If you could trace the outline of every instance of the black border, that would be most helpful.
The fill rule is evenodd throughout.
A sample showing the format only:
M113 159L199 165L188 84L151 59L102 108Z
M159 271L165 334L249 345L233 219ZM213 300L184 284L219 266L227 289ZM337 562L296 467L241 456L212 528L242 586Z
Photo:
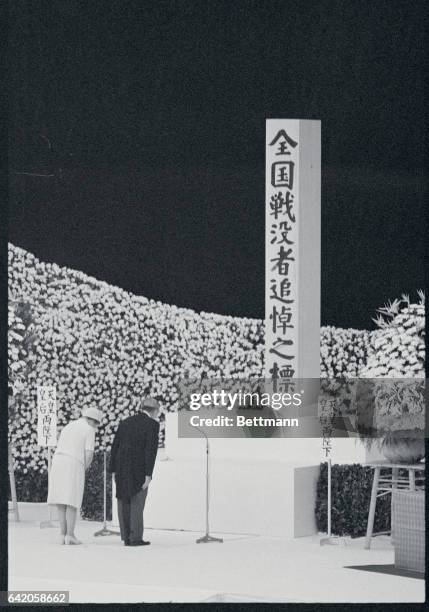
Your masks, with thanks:
M0 355L0 391L1 395L0 404L1 431L0 450L0 465L2 469L0 481L0 536L1 540L0 553L0 590L7 590L7 563L8 559L7 546L8 502L7 504L8 486L7 461L7 235L8 214L7 143L8 138L7 125L5 121L2 141L4 145L1 157L1 185L2 189L0 207L0 245L1 249L0 264L0 291L2 298L0 304L2 343L2 349ZM311 612L328 608L334 610L361 610L376 611L385 609L402 611L405 604L354 604L350 603L328 604L264 604L257 603L250 604L218 604L212 603L209 609L214 611L223 610L250 610L283 611L286 606L288 610L307 610ZM114 612L119 608L134 611L145 609L152 609L161 612L169 612L173 609L180 611L199 609L205 606L200 604L72 604L65 609L80 609L91 610L96 608ZM4 76L3 83L7 82L8 66L8 55L4 52L2 65ZM428 239L425 263L426 282L429 276L429 241ZM2 105L5 111L2 116L7 116L8 102L3 88L1 97ZM3 22L6 22L7 4L2 3ZM413 604L414 609L424 609L425 604ZM429 365L426 360L426 376L429 377ZM429 512L428 500L426 496L426 511ZM427 13L421 17L427 23ZM16 2L21 0L9 0L9 5ZM8 39L2 37L3 47ZM429 540L429 536L426 531L426 545ZM427 439L425 448L429 449L429 444ZM428 585L426 583L426 600L428 599L427 594ZM31 605L22 609L33 609ZM61 609L53 606L47 609ZM11 609L21 609L16 605ZM42 607L33 607L38 611Z

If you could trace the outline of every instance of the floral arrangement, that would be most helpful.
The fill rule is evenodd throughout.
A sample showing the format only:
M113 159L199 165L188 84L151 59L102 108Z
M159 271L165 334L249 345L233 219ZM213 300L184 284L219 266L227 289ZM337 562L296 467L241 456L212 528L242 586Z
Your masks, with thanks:
M401 432L404 438L412 439L413 431L421 439L425 426L424 380L425 374L425 297L423 291L418 291L418 303L411 303L409 296L405 295L379 309L377 318L373 319L378 328L371 336L371 345L368 360L360 375L361 379L371 379L366 383L362 380L362 386L366 386L365 396L361 395L357 402L358 418L358 428L363 436L368 435L377 437L380 444ZM374 441L374 437L368 437L363 440L369 448Z
M411 303L408 295L403 295L401 299L397 299L378 310L378 316L373 319L379 329L372 333L368 360L360 375L365 378L425 378L425 342L424 338L425 324L425 297L423 291L418 291L419 302Z
M377 432L411 431L415 430L419 431L423 431L425 426L425 416L424 385L423 381L406 379L402 381L389 382L381 381L374 381L374 395L375 405L374 426Z

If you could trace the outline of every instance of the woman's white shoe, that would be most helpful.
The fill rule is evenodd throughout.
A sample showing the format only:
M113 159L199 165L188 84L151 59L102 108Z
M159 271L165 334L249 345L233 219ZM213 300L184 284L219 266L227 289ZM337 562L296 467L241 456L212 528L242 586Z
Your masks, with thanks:
M70 536L66 535L65 538L65 544L68 545L80 545L83 543L79 540L74 536Z

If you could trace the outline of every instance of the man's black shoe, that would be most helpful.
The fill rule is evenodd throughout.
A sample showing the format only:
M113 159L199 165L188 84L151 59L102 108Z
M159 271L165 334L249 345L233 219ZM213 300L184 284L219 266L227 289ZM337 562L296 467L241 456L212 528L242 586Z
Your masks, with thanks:
M128 544L126 545L133 546L143 546L148 545L151 543L148 541L144 541L142 540L138 542L131 542Z
M125 546L129 546L130 545L130 541L129 540L125 540L124 543Z

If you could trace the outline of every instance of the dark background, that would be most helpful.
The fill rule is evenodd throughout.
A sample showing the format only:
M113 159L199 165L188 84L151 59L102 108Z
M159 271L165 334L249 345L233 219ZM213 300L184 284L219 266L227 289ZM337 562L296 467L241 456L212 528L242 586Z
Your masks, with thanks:
M18 0L10 4L10 241L42 259L71 267L144 296L198 310L264 318L264 169L265 117L321 119L322 125L322 324L371 329L371 318L385 301L423 287L424 203L423 135L424 121L423 78L424 2L394 0L303 2L280 1L83 1L29 2Z

